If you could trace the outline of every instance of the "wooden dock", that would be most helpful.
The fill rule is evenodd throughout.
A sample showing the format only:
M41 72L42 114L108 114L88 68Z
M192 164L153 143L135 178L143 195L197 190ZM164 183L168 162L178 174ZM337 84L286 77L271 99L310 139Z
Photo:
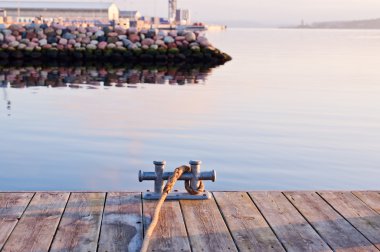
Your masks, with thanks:
M150 251L380 251L380 191L370 191L340 192L324 191L268 192L213 192L213 199L204 201L169 201L164 203L160 219L150 245ZM85 251L99 251L103 252L138 251L141 245L144 231L149 223L155 207L155 201L142 200L141 193L121 192L13 192L0 193L0 252Z

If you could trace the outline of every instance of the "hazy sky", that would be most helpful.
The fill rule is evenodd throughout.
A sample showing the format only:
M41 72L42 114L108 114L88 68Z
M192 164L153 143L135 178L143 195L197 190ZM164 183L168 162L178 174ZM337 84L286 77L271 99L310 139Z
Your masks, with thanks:
M380 0L233 0L229 1L221 0L178 0L178 8L190 9L193 21L202 21L233 26L275 26L299 24L303 18L308 23L319 21L331 21L363 19L380 18ZM145 15L154 16L162 16L167 17L168 7L168 0L79 0L77 1L100 2L114 1L121 9L136 10L140 10ZM76 1L74 0L49 0L52 1ZM19 0L23 2L29 0Z
M220 22L232 25L237 24L277 25L298 24L303 19L307 22L321 21L358 19L375 18L380 17L380 0L233 0L229 1L219 0L178 0L178 7L190 9L193 20L212 22ZM167 16L168 0L114 0L122 8L137 9L147 15L152 15Z

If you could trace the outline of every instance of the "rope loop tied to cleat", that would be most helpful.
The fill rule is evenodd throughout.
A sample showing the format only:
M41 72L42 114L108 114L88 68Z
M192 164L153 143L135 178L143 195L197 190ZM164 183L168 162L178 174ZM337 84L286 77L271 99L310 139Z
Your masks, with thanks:
M205 192L204 187L205 189L204 184L202 180L199 181L199 185L198 185L197 189L193 189L190 184L190 180L185 180L184 184L185 186L186 191L190 194L193 195L198 195L204 192L204 190Z

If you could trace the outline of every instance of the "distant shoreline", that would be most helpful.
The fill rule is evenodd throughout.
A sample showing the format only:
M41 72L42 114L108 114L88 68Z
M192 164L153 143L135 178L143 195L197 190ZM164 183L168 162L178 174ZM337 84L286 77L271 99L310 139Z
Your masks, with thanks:
M373 30L380 29L380 18L376 19L363 20L341 21L337 21L321 22L317 22L309 24L303 24L296 26L292 27L288 27L286 28L307 29L346 29L367 30Z

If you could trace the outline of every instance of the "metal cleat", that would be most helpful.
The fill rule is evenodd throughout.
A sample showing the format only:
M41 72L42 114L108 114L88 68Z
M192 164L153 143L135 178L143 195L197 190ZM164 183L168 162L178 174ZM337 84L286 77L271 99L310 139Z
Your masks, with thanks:
M146 191L148 192L143 193L143 199L150 200L155 200L160 199L164 186L164 181L174 174L171 172L164 172L166 161L154 161L153 163L155 166L155 172L145 172L139 171L139 181L141 182L145 180L154 180L154 192ZM216 173L214 170L210 171L201 172L200 167L201 161L190 161L189 163L191 167L191 172L184 173L178 180L190 180L190 185L192 189L197 190L199 185L199 181L210 180L215 182L216 177ZM202 200L211 198L211 193L207 191L197 195L192 195L186 192L179 192L175 189L174 192L169 193L166 200Z

